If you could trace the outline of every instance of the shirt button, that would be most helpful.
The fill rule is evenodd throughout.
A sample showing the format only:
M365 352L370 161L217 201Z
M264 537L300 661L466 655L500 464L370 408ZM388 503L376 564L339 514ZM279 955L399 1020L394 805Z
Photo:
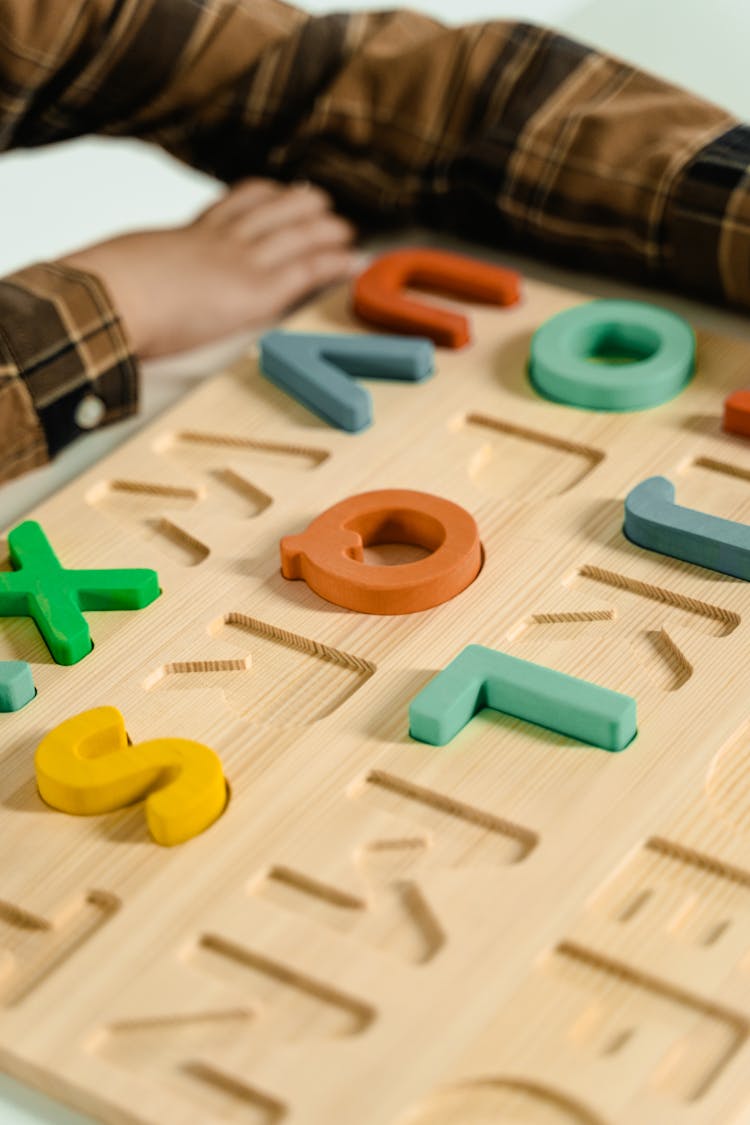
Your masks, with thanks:
M87 394L81 399L76 408L74 417L77 425L80 429L89 430L98 426L103 419L107 409L102 399L95 395Z

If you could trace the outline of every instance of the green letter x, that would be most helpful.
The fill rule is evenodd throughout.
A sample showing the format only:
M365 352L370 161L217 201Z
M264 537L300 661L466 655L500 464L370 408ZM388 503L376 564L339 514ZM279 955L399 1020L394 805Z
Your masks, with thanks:
M62 567L39 524L33 521L26 521L9 533L8 542L13 572L0 573L0 616L28 616L34 620L56 663L70 665L83 659L92 649L91 635L82 611L140 609L154 601L161 594L156 571L145 569L69 570Z

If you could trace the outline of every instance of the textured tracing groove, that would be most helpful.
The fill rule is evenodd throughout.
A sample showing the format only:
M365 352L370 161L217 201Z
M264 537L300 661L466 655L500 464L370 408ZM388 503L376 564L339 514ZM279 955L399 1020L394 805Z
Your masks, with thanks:
M592 467L604 460L605 453L581 443L565 439L556 434L539 431L505 420L501 420L482 413L470 413L465 420L466 424L484 427L498 432L512 435L587 459Z
M215 447L219 449L253 451L303 459L308 461L314 466L324 463L330 455L327 451L300 445L258 440L235 435L208 433L192 430L183 430L163 440L159 445L160 451L167 451L178 444Z
M723 632L725 636L738 627L742 617L737 613L698 599L658 586L592 565L585 565L576 572L578 576L599 582L617 589L625 590L675 608L719 622L724 627ZM570 585L571 580L565 584Z

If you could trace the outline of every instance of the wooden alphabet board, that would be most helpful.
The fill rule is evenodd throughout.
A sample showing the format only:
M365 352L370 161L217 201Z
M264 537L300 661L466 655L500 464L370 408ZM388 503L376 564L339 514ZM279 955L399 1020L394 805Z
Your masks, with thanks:
M163 594L142 612L88 613L95 650L72 668L55 665L30 620L0 620L0 659L32 662L39 696L19 713L0 716L0 1061L4 1070L105 1121L124 1125L490 1125L595 1125L741 1122L750 1112L750 585L640 549L622 537L623 499L633 486L654 473L671 478L680 504L750 523L750 443L721 431L723 399L750 379L750 350L731 340L701 335L697 375L687 391L663 407L636 414L587 413L545 401L530 389L524 369L532 330L585 295L528 282L518 308L471 308L476 342L461 352L439 351L436 377L420 385L372 382L375 424L358 436L332 430L261 377L253 358L218 376L33 513L67 567L155 567ZM279 573L279 541L344 496L386 486L421 489L459 502L478 520L486 560L478 578L461 596L436 609L403 617L367 616L339 609ZM162 849L148 836L142 804L102 816L72 817L48 808L37 795L32 756L43 734L71 715L102 704L120 709L133 742L169 735L203 741L220 754L232 793L226 812L207 832L180 846ZM623 753L607 753L497 713L480 714L446 747L439 749L409 739L407 705L432 677L470 643L483 644L635 696L639 735ZM358 331L343 291L294 316L289 326L303 331Z

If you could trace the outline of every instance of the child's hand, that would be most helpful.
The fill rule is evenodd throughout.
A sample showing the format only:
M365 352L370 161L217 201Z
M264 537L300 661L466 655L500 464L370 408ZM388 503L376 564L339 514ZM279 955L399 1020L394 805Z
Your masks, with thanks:
M98 275L106 285L123 320L135 353L143 359L179 352L272 320L323 286L350 277L355 267L352 225L332 212L330 198L321 190L307 185L287 187L267 180L248 180L238 185L186 227L125 235L67 256L63 262Z

